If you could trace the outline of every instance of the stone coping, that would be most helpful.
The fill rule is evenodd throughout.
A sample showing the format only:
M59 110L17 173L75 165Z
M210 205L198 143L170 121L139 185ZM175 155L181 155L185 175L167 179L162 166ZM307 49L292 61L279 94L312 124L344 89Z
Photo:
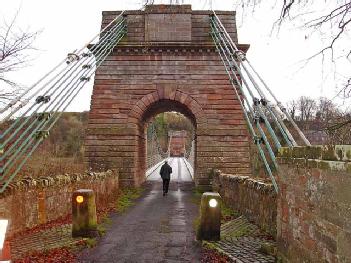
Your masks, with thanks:
M211 15L214 13L210 10L193 10L191 9L191 5L186 5L186 9L177 9L179 10L174 9L174 4L172 9L168 8L161 9L160 7L162 6L167 7L166 5L156 5L156 10L155 8L153 9L147 8L147 11L141 10L126 10L123 15L133 15L154 14L160 13L161 14L168 14L173 13L184 14L188 13L196 15ZM219 15L235 15L236 11L215 10L216 14ZM121 14L122 11L118 10L114 11L102 11L103 16L108 15L117 15Z
M339 161L332 161L316 159L296 158L284 158L278 157L277 160L279 164L293 165L298 167L309 168L315 168L323 170L338 171L345 171L349 173L351 173L351 162Z
M276 195L276 193L273 184L265 182L261 180L247 176L245 176L226 174L220 173L219 175L218 173L214 176L224 177L230 181L235 182L246 185L249 188L262 191L263 192L271 194Z
M11 194L17 191L26 190L32 188L42 188L47 187L60 186L70 184L81 181L91 181L105 179L109 177L116 176L118 175L117 171L113 170L109 170L105 172L91 172L87 171L87 172L81 174L77 173L72 174L56 175L48 177L38 177L40 178L24 177L17 181L10 183L7 187L4 192L0 194L0 198Z
M351 162L351 145L316 145L312 146L307 146L287 147L283 147L278 150L278 159L290 158L297 159L304 159L323 160L328 161Z

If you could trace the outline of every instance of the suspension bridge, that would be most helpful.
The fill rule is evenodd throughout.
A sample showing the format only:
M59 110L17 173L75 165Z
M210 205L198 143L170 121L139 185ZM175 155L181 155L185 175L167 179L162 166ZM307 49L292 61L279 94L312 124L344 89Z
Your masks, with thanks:
M95 85L92 99L88 135L86 141L86 154L88 166L93 169L119 168L123 158L124 165L122 173L127 184L139 185L145 178L145 154L130 156L117 155L112 158L102 158L99 153L121 153L121 149L126 148L123 152L145 152L143 139L143 127L149 118L158 112L175 110L185 114L193 121L197 129L195 143L197 155L195 167L195 183L200 184L209 184L206 175L210 167L202 167L203 158L212 157L211 164L213 169L221 169L221 163L213 159L223 150L227 143L239 148L226 157L239 165L224 170L250 174L249 164L249 156L245 156L246 166L241 166L237 153L248 151L248 145L253 141L264 164L267 173L278 191L272 171L278 168L275 158L275 153L282 145L297 146L296 141L287 127L288 123L295 130L305 145L311 145L289 115L285 109L250 63L245 54L247 46L235 44L235 24L230 12L189 13L183 4L184 13L176 17L171 16L172 10L161 22L157 11L154 15L152 6L148 7L144 13L122 12L106 12L103 19L103 30L82 48L71 53L43 77L0 111L3 123L12 119L9 125L1 134L1 167L2 193L15 177L36 148L48 137L50 131L65 110L95 74ZM213 156L200 154L211 147L214 152ZM220 18L228 24L227 29ZM246 134L246 124L250 134ZM166 154L159 154L163 159ZM127 168L126 163L133 164ZM133 142L139 145L134 148Z
M156 211L150 202L158 192L159 171L164 159L168 160L174 171L171 181L179 182L169 204L171 211L179 211L178 219L169 227L178 226L182 229L178 237L183 241L178 247L189 246L188 224L192 219L185 213L189 196L181 192L187 184L193 182L198 189L211 189L216 171L245 178L252 177L252 148L262 161L263 173L269 181L275 196L286 194L286 186L282 189L277 181L281 170L280 158L286 153L297 157L306 158L307 150L299 156L299 150L312 146L282 104L256 70L246 55L249 45L238 43L234 11L193 11L190 5L148 5L144 10L103 12L102 30L82 47L69 54L49 72L0 111L5 129L1 133L0 181L2 194L10 186L23 166L38 147L48 136L62 114L89 82L95 81L85 142L85 162L90 171L101 172L108 170L118 170L120 187L138 187L147 181L153 185L135 215L145 214L146 218L156 224L157 218L148 214L145 210ZM171 157L169 142L167 152L161 147L152 119L158 114L167 111L175 111L183 114L192 122L195 132L191 145L180 157ZM109 252L117 258L117 247L113 244L113 234L108 236L91 256L97 263L99 258L107 259ZM130 243L120 256L125 259L132 253L132 258L138 258L138 248L129 249ZM141 234L131 225L126 225L132 233ZM183 260L194 260L188 251ZM148 245L133 239L143 249ZM148 260L161 256L150 253ZM162 240L167 238L163 235L153 234ZM144 226L153 233L154 229ZM161 203L157 200L157 205L164 207ZM124 241L119 238L118 245ZM322 154L314 157L326 156Z

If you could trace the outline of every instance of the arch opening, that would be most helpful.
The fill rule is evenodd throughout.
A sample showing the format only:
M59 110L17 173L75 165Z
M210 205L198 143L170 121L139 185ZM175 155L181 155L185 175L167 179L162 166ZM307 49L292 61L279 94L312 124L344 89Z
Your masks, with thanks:
M139 149L140 157L139 162L141 166L147 168L143 171L140 171L140 177L143 173L147 180L160 180L159 170L164 160L168 160L170 164L174 169L173 179L180 181L193 181L196 167L196 133L197 121L195 116L187 106L177 101L164 99L153 103L147 108L141 118L139 127L141 136L139 138Z

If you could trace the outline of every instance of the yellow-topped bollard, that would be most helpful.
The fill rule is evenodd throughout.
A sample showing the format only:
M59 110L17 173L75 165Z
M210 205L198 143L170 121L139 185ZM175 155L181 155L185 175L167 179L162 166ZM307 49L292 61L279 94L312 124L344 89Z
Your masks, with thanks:
M201 199L200 212L200 223L197 230L197 240L203 240L216 241L220 240L221 213L221 197L218 193L208 192L204 192Z
M81 189L74 192L72 196L72 237L93 237L97 236L97 220L96 211L95 196L93 190L87 189Z

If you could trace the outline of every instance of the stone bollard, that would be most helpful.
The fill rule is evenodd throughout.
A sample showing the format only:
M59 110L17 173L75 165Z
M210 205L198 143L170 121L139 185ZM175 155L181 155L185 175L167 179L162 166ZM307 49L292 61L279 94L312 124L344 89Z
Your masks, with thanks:
M85 189L81 189L74 192L72 196L72 237L97 237L97 220L96 211L95 196L93 190Z
M216 241L220 240L221 213L221 198L218 193L208 192L204 192L201 199L200 212L200 223L197 230L197 240L203 240Z

